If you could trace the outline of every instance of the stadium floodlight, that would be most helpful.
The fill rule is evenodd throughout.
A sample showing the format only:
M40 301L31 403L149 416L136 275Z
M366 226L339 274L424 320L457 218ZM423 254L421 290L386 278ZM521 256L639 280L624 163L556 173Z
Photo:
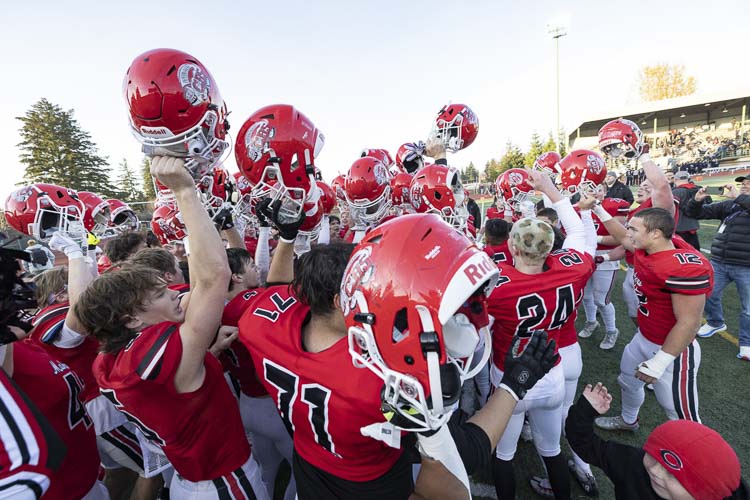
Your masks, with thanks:
M559 46L559 39L562 37L567 35L568 29L568 23L566 19L559 18L547 24L547 33L552 36L555 42L556 60L556 145L556 152L560 152L560 96L560 69Z

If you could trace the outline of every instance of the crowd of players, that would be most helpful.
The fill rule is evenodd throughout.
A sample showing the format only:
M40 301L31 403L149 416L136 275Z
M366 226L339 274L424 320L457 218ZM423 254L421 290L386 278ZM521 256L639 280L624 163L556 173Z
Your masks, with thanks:
M652 161L637 125L618 119L601 128L599 146L604 155L637 159L646 175L636 194L637 206L605 196L606 161L597 152L577 149L564 157L546 152L531 170L509 169L496 180L499 203L481 225L448 155L470 146L478 135L478 118L468 106L451 103L440 110L427 140L403 144L393 160L386 149L366 148L345 174L326 184L314 162L325 141L311 120L291 105L268 105L249 115L235 136L234 153L240 172L233 177L220 166L228 147L228 110L209 71L194 56L159 48L136 57L123 83L133 133L149 157L158 195L151 227L159 242L151 245L132 231L139 221L125 204L58 186L35 184L11 193L4 212L10 225L66 256L68 265L43 272L35 280L38 312L32 321L4 325L0 400L3 417L0 498L192 498L273 498L279 464L286 459L293 473L284 493L285 499L469 498L469 475L491 469L498 499L517 497L513 458L526 421L548 477L531 479L540 496L571 498L570 473L592 497L599 491L590 466L600 467L614 483L617 498L748 498L736 454L721 436L699 422L697 376L701 358L695 337L714 272L704 256L675 236L675 202L663 172ZM630 264L623 290L637 332L625 348L620 365L622 415L604 418L612 397L601 384L587 385L574 405L583 360L578 339L594 335L600 315L606 328L600 348L612 349L619 333L610 294L621 257ZM600 439L593 428L637 431L645 384L651 384L668 421L654 430L642 449ZM481 407L469 413L458 404L469 383L477 388ZM110 237L103 260L90 259L98 237ZM574 329L579 303L583 302L587 323L582 331ZM568 461L560 445L564 435L575 453Z

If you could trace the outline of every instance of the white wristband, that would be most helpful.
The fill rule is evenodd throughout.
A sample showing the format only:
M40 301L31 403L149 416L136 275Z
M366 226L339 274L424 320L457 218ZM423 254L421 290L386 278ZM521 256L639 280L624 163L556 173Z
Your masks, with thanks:
M638 366L638 371L645 375L658 379L662 376L664 372L668 367L677 357L667 353L660 349L651 359L645 361Z
M596 205L593 207L593 211L602 223L606 223L608 221L612 219L612 216L600 205Z
M604 236L600 235L598 235L596 239L597 244L598 243L601 243L603 240Z
M608 254L604 254L602 257L604 262L610 261L610 255Z

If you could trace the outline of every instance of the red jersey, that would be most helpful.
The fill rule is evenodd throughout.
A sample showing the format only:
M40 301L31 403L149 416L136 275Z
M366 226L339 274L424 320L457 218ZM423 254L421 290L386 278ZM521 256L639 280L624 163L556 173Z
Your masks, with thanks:
M346 336L332 346L319 353L307 352L303 346L302 331L310 316L309 308L298 301L291 293L287 285L266 288L251 299L251 303L239 322L240 338L250 351L258 374L262 374L262 381L267 390L275 399L283 421L292 435L295 452L313 466L342 479L361 482L373 480L388 472L401 455L402 450L392 448L381 442L362 435L360 429L365 426L385 420L380 409L383 381L368 369L353 367Z
M164 322L144 329L127 346L116 353L101 353L94 364L94 372L102 393L140 429L149 440L161 447L177 472L186 479L194 482L214 479L230 473L243 465L250 456L250 447L245 435L236 400L227 384L220 364L214 356L207 352L204 359L205 377L201 388L189 393L178 393L175 388L174 378L182 356L182 344L178 323Z
M16 342L13 349L14 371L14 380L25 394L31 399L42 414L44 414L67 448L67 453L58 471L54 474L50 488L45 495L45 499L60 499L81 498L89 492L98 478L100 461L93 424L80 397L82 386L81 380L66 364L52 359L45 351L29 342Z
M561 249L550 253L544 264L545 271L541 274L526 274L516 270L511 263L500 263L500 281L488 299L488 311L495 319L492 329L493 349L493 361L500 370L504 370L504 361L514 335L526 336L532 330L546 330L550 337L556 339L558 349L573 344L578 340L574 325L577 314L576 309L583 296L583 291L588 280L595 270L594 260L590 255L571 249Z
M494 206L490 206L487 210L486 215L486 219L502 219L504 215L504 211L499 210Z
M601 202L601 206L607 213L613 217L622 216L628 216L630 211L630 203L625 200L617 198L604 198ZM605 226L594 212L592 212L592 217L596 231L597 236L609 236L610 234ZM615 248L620 245L607 245L599 243L597 246L596 250L610 250Z
M713 268L703 255L679 237L672 237L675 249L648 254L643 250L636 250L634 269L634 290L639 299L638 324L641 332L646 339L661 346L676 322L671 299L671 294L700 295L710 295L713 285Z
M508 247L508 241L506 240L505 242L499 245L493 246L489 245L485 245L483 250L496 264L505 263L513 264L513 258Z
M22 498L38 497L50 488L50 483L56 480L55 474L59 470L67 451L64 443L51 425L48 419L29 398L26 394L22 393L4 371L0 368L0 406L3 411L3 422L6 429L14 428L16 432L0 432L0 490L7 495L26 495Z
M99 389L92 372L93 363L98 354L100 344L96 339L90 336L80 335L80 343L66 347L54 344L62 330L69 307L68 303L53 305L45 308L38 312L33 321L34 327L28 340L32 343L42 348L50 357L67 365L76 373L83 383L83 390L80 397L85 404L99 396Z
M257 377L252 359L249 352L243 343L239 339L234 341L230 347L221 353L219 359L225 371L229 372L239 383L241 391L248 396L257 397L269 395ZM251 289L241 292L226 304L220 324L228 326L238 326L239 320L254 296L258 294L258 290Z
M653 207L652 199L649 197L646 201L635 208L630 210L627 216L627 221L631 221L629 220L640 211L649 208ZM679 208L679 200L676 198L674 198L675 209L674 210L673 217L675 222L674 226L676 229L679 218L680 211ZM634 266L633 253L629 251L626 251L625 256L625 260L630 266Z
M99 274L102 274L110 268L112 267L112 263L110 259L105 255L101 255L97 261L97 269Z

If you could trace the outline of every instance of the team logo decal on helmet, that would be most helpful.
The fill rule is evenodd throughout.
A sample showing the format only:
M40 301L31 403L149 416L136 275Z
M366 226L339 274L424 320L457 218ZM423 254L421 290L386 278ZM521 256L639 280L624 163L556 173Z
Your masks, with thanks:
M197 65L190 63L186 63L181 65L178 71L178 79L182 87L185 99L193 106L199 105L209 100L209 93L211 84L210 79Z
M274 135L274 130L269 124L268 120L261 120L249 127L245 135L245 145L247 149L247 157L254 161L259 161L263 154L269 150L269 143Z
M524 180L523 176L520 174L516 172L511 172L508 177L511 184L512 185L516 185L520 184L525 181Z
M388 183L389 179L388 171L383 163L379 162L375 164L373 171L376 181L380 185Z
M12 193L13 199L17 201L22 203L28 201L32 194L33 190L29 185L16 191Z
M371 247L367 247L359 250L351 256L348 266L349 272L347 273L346 278L342 283L340 293L341 296L340 301L344 316L356 307L356 299L353 292L361 285L368 283L373 275L374 271L374 267L370 259L372 251Z
M605 167L605 164L603 160L600 156L592 155L587 155L587 167L595 174L600 174Z

